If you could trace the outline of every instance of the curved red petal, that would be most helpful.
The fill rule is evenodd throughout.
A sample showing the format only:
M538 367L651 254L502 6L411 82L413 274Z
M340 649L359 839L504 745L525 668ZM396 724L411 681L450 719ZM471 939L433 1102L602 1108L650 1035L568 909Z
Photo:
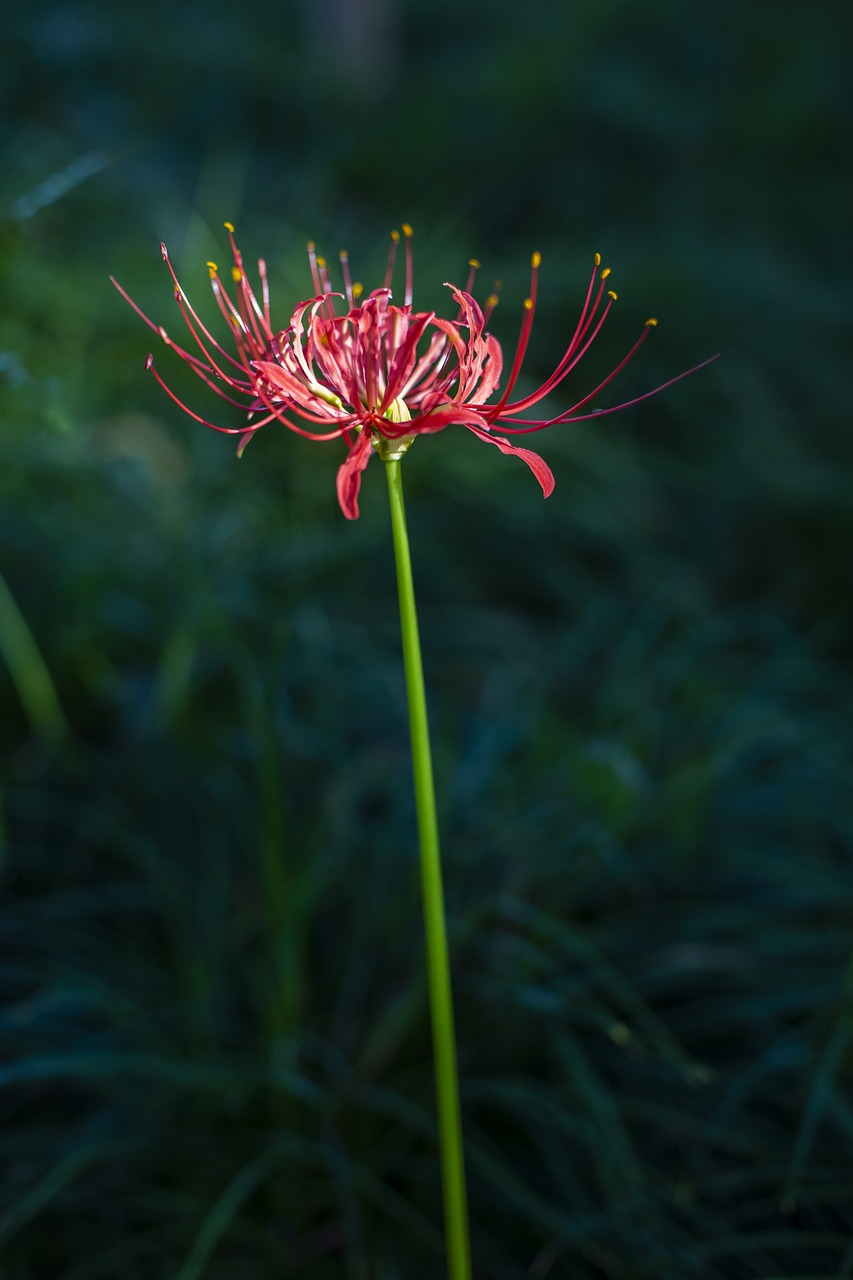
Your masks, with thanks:
M349 452L345 461L338 470L336 484L338 500L342 511L347 519L354 520L359 517L358 499L362 473L368 464L372 449L370 434L367 429L363 429Z
M530 450L513 445L503 437L497 436L470 424L464 424L480 439L495 445L502 453L518 457L527 464L535 476L541 487L545 498L549 497L555 486L554 476L546 462L537 454Z

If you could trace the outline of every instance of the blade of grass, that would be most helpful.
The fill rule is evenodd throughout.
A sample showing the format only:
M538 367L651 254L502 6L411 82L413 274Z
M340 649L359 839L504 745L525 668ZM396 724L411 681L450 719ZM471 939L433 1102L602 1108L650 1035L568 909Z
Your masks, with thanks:
M853 1036L853 955L851 955L842 982L839 1013L817 1069L814 1073L807 1102L797 1134L782 1197L782 1211L790 1212L794 1209L808 1158L821 1122L831 1102L838 1075Z
M242 1168L223 1191L200 1228L186 1259L175 1275L175 1280L198 1280L217 1244L229 1227L243 1204L275 1166L282 1154L281 1148L277 1147Z
M20 700L35 733L48 745L57 745L67 734L67 724L55 685L35 638L5 580L0 573L0 650L8 668Z

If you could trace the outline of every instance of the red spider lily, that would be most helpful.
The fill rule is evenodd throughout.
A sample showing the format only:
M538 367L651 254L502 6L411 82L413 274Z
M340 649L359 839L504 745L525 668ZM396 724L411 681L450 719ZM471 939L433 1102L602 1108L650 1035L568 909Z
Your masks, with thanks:
M174 283L175 299L201 356L185 351L147 317L113 278L112 282L139 315L219 397L247 413L248 425L236 428L219 427L190 410L163 381L149 356L145 365L184 412L215 430L241 436L238 454L259 429L275 420L311 440L343 439L349 452L337 475L338 500L346 518L357 519L360 477L374 450L385 459L402 456L414 438L458 423L505 454L518 456L531 468L547 498L555 486L551 470L539 455L493 432L496 425L512 436L613 413L650 397L696 370L692 368L641 396L598 411L589 405L633 357L658 321L649 318L636 342L606 378L563 413L544 419L523 416L572 373L597 337L618 295L605 285L610 272L597 253L584 304L572 338L554 371L536 390L512 400L532 331L541 254L533 253L529 296L525 299L519 339L505 387L498 395L503 363L501 347L485 326L498 300L492 293L483 312L471 293L478 262L473 260L465 290L447 283L458 310L454 321L412 310L412 229L404 223L405 287L403 306L392 305L391 281L400 234L394 231L384 283L364 298L362 287L351 279L346 252L340 254L344 293L333 292L325 260L308 246L315 295L298 305L286 330L275 331L271 323L266 265L259 260L260 300L248 280L232 224L226 223L233 259L229 293L215 263L207 263L215 299L230 334L231 352L217 341L191 305L174 272L165 245L160 246ZM338 314L335 299L346 299L346 314Z

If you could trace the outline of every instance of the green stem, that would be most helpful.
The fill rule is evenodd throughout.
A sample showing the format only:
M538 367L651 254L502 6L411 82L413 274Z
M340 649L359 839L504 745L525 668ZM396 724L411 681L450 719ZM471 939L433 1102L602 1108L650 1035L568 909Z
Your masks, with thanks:
M409 713L414 786L421 860L422 889L435 1072L448 1269L449 1280L471 1280L471 1265L452 997L436 808L423 671L399 459L386 460L399 599L403 651Z

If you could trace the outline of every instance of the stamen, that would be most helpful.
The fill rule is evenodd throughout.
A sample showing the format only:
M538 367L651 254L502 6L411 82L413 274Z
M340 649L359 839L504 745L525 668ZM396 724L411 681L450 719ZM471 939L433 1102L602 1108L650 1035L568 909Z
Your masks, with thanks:
M583 408L598 396L632 359L648 336L649 328L645 328L640 336L628 352L609 374L590 392L563 414L559 415L554 421L561 421L572 420L578 409ZM577 363L589 345L587 345L573 363ZM604 318L603 316L596 329L595 337ZM614 410L607 410L603 412L611 412Z
M535 304L538 284L538 276L539 268L541 264L542 256L540 252L536 250L531 257L531 274L530 297L531 306Z
M241 334L235 331L234 335L238 350L243 357L242 363L225 350L202 323L180 290L176 290L176 298L184 320L191 334L208 363L206 368L236 389L240 389L233 376L228 374L225 369L210 352L199 334L199 329L212 347L224 360L242 373L248 373L249 359L252 353L247 357ZM164 335L164 341L181 355L184 360L197 372L206 367L195 357L184 351ZM230 316L224 311L221 299L221 290L217 287L215 291L220 306L220 310L227 320Z
M598 292L593 300L593 294L598 277L596 267L593 268L586 297L576 329L562 358L553 372L536 391L518 401L508 404L506 394L502 398L501 409L509 414L516 414L536 403L556 387L579 362L595 340L613 303L613 297L607 303L596 323L595 319L603 292L603 286L599 281Z
M263 350L271 339L270 327L242 268L242 261L234 245L236 261L231 270L232 279L239 287L237 297L240 312L246 323L250 327L259 348Z
M196 370L209 370L214 367L213 363L206 365L196 357L181 347L171 339L163 326L155 324L139 307L130 297L113 276L109 278L117 290L150 329L157 334L165 344L175 350L181 358ZM179 287L176 287L175 295L185 319L189 304L184 302ZM238 369L242 371L243 367L229 355L219 348L229 361ZM191 332L198 343L198 338L191 326ZM207 351L202 347L203 353L208 356Z
M520 373L530 336L534 314L538 267L541 260L541 254L534 253L532 260L531 295L525 299L523 306L523 318L516 351L506 387L495 408L493 420L498 418L506 405Z
M318 272L318 262L315 249L315 242L309 241L307 247L309 262L316 296L323 292Z
M348 304L351 310L354 305L354 298L352 282L349 267L347 250L342 249L339 254L345 286L345 291Z
M242 371L245 367L245 361L242 363L226 352L204 325L191 305L178 280L164 244L160 246L175 287L175 298L193 336L205 355L209 357L188 316L189 315L204 335L229 363ZM218 278L211 272L212 288L221 312L228 321L229 316L224 307L222 299L223 293ZM196 358L185 352L175 344L169 343L189 364L197 363Z
M601 264L601 253L596 252L594 256L594 265L597 267Z
M645 327L657 327L659 323L657 317L649 317L645 322Z
M522 434L540 430L546 427L565 422L579 422L607 416L651 398L659 393L712 363L720 357L718 353L697 365L668 380L652 390L620 404L578 415L576 410L586 404L620 371L635 352L643 339L644 334L638 342L608 378L593 392L564 414L550 420L533 422L522 419L527 425L520 427L508 426L505 420L500 422L501 429L512 434Z
M244 340L251 346L252 339L246 322L241 314L221 285L220 280L215 270L211 270L211 281L214 294L221 313L228 324L232 326L235 340L240 349ZM181 295L178 299L180 304L186 298L181 290ZM204 327L199 323L202 331L206 333ZM209 268L215 266L215 264L208 264ZM198 319L193 311L193 318Z
M326 311L330 319L335 317L334 306L331 297L332 292L330 279L328 274L326 258L317 255L316 260L316 266L320 287L320 292L324 295L326 302Z
M607 296L614 301L618 300L618 295L614 290L609 290Z
M237 308L225 294L217 277L218 269L217 264L211 262L207 264L213 284L214 293L226 319L238 323L251 348L253 339L261 349L269 342L271 335L269 320L268 296L265 295L263 312L243 271L242 256L235 242L233 222L226 222L234 263L231 269L231 280L240 287L237 296ZM262 282L266 290L265 269L261 272ZM240 336L237 332L236 336L239 345Z
M612 272L612 268L607 267L602 270L600 274L600 278L603 282Z
M391 242L384 283L384 288L390 290L397 249L400 239L400 235L398 231L392 230L390 234Z
M179 408L196 421L217 431L224 434L241 435L248 429L244 427L238 428L226 428L213 423L203 418L188 407L171 389L162 378L153 363L153 358L149 357L146 363L146 369L151 372L155 379L170 398L177 404ZM273 412L259 423L253 425L252 429L256 429L270 422L280 415Z
M411 241L413 234L413 228L407 223L403 223L402 228L405 239L406 265L406 277L405 284L404 305L408 306L411 305L413 296L413 262Z
M264 318L267 328L271 330L270 315L270 307L269 288L266 263L264 259L258 259L258 266L259 275L261 280Z

